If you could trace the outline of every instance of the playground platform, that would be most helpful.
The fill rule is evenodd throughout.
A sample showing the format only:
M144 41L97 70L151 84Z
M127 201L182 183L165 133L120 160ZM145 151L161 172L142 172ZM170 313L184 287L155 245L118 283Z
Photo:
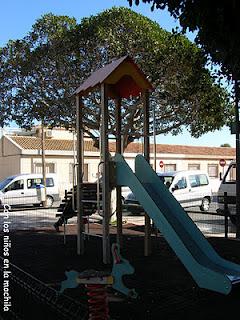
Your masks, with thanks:
M198 288L193 280L180 261L164 239L159 233L153 233L151 238L152 246L152 256L144 257L143 252L144 232L143 227L125 223L123 230L123 243L122 256L127 259L135 269L135 273L124 277L124 281L127 287L136 289L139 298L131 300L110 290L110 300L109 304L111 319L137 319L172 319L201 319L210 320L230 318L238 313L240 294L240 290L236 287L228 296ZM65 270L72 270L83 271L87 269L104 270L111 270L111 265L106 266L102 262L101 224L90 224L90 233L98 236L87 236L86 245L86 255L77 257L76 250L76 226L67 225L66 244L63 244L63 231L57 234L53 228L30 231L17 231L10 234L11 241L10 262L41 281L50 288L58 289L61 281L65 280ZM214 248L222 257L239 264L240 260L240 242L234 239L208 238L208 240ZM40 301L25 299L22 291L21 301L12 299L12 310L19 309L18 303L22 305L21 312L35 308L34 303L39 306ZM81 302L87 301L82 292L77 289L68 289L66 294ZM111 243L115 241L116 228L112 226L110 230ZM26 312L23 318L25 320L31 319ZM54 311L51 315L51 319L60 319L58 315L54 318ZM6 312L3 319L12 319L6 317ZM45 318L49 319L46 313ZM38 315L36 312L36 320Z

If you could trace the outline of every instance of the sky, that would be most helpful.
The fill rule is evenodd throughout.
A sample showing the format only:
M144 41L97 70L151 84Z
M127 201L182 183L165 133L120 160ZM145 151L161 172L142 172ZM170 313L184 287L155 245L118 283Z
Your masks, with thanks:
M9 40L13 40L20 39L26 35L30 30L35 21L43 15L50 12L59 15L66 15L77 18L78 23L84 17L95 15L114 6L118 7L121 6L129 7L127 0L90 0L88 1L82 0L9 0L7 1L1 1L0 18L0 46L4 46ZM219 146L224 143L229 143L233 148L235 145L235 136L230 134L230 130L227 128L222 128L224 129L206 134L197 139L193 138L186 131L182 134L177 136L167 135L161 135L157 137L157 143L207 146ZM166 11L158 10L151 11L150 5L142 3L138 6L133 5L132 10L142 14L155 21L158 22L161 27L169 31L178 26L178 22L173 19ZM193 40L194 35L188 34L188 39Z

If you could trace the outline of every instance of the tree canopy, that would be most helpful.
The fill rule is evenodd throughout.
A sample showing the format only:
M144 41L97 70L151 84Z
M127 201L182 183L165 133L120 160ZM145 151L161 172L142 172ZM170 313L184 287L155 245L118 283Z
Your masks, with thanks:
M207 61L202 50L182 35L173 34L161 29L159 25L145 17L126 8L114 8L89 18L85 18L78 25L75 19L64 16L46 15L37 20L29 34L21 40L11 41L1 50L0 103L3 111L0 120L2 125L12 118L21 126L29 128L36 119L51 125L63 125L67 127L71 124L75 116L73 107L75 102L72 95L77 87L94 71L114 59L129 54L135 61L152 82L155 89L151 96L151 108L155 110L157 134L171 132L175 134L179 133L183 127L187 127L193 136L197 137L205 132L217 129L224 125L229 114L229 103L226 91L216 84L205 66ZM122 113L126 145L129 136L138 137L142 135L142 111L140 98L123 101ZM84 124L86 132L92 135L94 130L98 130L100 120L99 91L85 97ZM110 100L109 107L110 112L109 125L109 132L115 134L115 113L114 104Z
M224 73L234 79L240 79L240 26L238 22L240 10L240 2L235 0L221 0L217 1L199 0L142 0L143 2L152 3L152 8L163 9L167 8L173 17L179 19L180 24L184 32L188 29L191 31L197 31L196 43L200 44L206 53L211 55L213 61L221 66ZM135 0L128 0L131 6L134 1ZM140 1L136 0L134 2L138 5Z
M228 143L223 143L225 144L221 144L220 147L230 147L232 146Z
M4 63L2 66L2 78L0 84L0 92L3 92L5 97L5 106L6 112L10 110L11 119L15 120L19 125L26 128L30 128L35 120L42 121L51 124L59 124L62 117L69 120L68 104L67 99L68 89L65 83L69 82L70 86L77 85L71 82L69 60L67 56L61 54L62 49L60 46L65 34L76 25L76 21L65 16L55 16L49 14L44 16L35 23L30 33L21 40L11 41L1 51L1 58ZM60 112L65 109L64 115Z

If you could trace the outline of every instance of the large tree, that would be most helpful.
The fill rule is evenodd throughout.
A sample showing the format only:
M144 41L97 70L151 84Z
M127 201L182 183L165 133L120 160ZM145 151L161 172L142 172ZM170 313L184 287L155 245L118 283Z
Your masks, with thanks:
M60 17L56 17L52 15L45 15L42 19L38 20L29 34L24 39L15 41L10 41L6 47L1 50L1 61L0 92L1 114L0 120L2 125L6 124L8 121L13 120L22 127L29 129L35 121L41 122L42 128L42 163L43 183L46 187L45 143L44 126L49 125L59 124L62 118L70 120L73 112L69 112L69 108L66 108L63 116L59 105L69 107L68 89L62 89L65 84L65 80L71 82L71 74L69 74L71 67L70 59L66 58L68 53L65 49L65 55L59 54L58 50L62 50L59 40L63 38L66 32L70 30L76 25L76 21L65 16ZM43 202L44 208L47 204L46 197Z
M8 71L9 65L9 59L8 55L7 58L4 53L4 50L0 48L0 112L0 126L2 127L10 122L12 118L11 99L11 88L13 87L11 82L11 78Z
M202 48L206 56L210 55L211 59L220 66L220 72L226 75L230 80L234 80L235 110L236 136L236 161L237 165L236 176L236 200L237 226L236 237L240 239L240 144L239 139L240 131L239 110L240 88L240 24L238 23L240 10L240 2L236 0L221 0L217 1L199 0L141 0L144 2L152 3L152 9L156 8L163 9L167 8L172 16L179 19L183 32L188 29L191 31L197 31L197 35L195 40ZM139 5L139 0L135 0L135 4ZM128 0L131 5L134 0Z
M12 113L12 117L21 127L30 128L35 120L40 121L52 125L60 123L62 115L65 119L69 119L69 112L67 107L69 98L69 91L66 83L69 82L69 88L72 88L77 83L71 83L71 65L70 58L67 56L68 52L64 49L65 55L60 54L64 50L60 46L66 32L76 26L76 21L65 16L56 17L50 14L44 16L35 23L31 32L23 39L9 42L6 47L2 48L1 59L4 60L4 65L2 65L4 78L0 85L1 92L4 92L6 103L6 111L11 107ZM64 115L60 114L65 106L65 111Z
M95 70L114 59L124 55L129 54L149 77L155 89L151 96L151 106L155 110L157 134L171 132L175 134L179 133L183 127L187 127L193 136L197 137L205 132L220 128L226 121L228 114L228 101L226 92L215 83L209 72L205 67L206 63L202 50L181 35L172 34L161 29L159 25L145 17L125 8L115 8L83 20L77 25L75 19L49 14L44 16L36 22L31 32L22 40L11 42L2 50L2 57L8 77L7 95L9 103L12 107L14 119L21 125L27 127L31 126L34 119L41 120L48 124L68 126L71 122L73 113L72 108L74 102L72 94L78 85ZM142 111L140 99L123 100L122 116L124 125L125 145L130 141L128 137L138 137L142 135ZM99 94L97 91L85 98L84 126L87 132L93 135L93 130L98 129L100 119ZM115 112L114 105L111 101L109 105L110 113L110 132L115 134ZM6 85L4 80L0 86Z
M227 75L236 79L240 79L240 26L239 24L240 2L236 0L221 0L217 1L199 0L142 0L142 2L152 3L152 8L163 9L167 8L167 9L173 17L178 19L183 30L197 31L196 42L201 45L206 54L210 54L212 59L222 67L222 71ZM127 0L131 5L134 1L138 5L141 0Z

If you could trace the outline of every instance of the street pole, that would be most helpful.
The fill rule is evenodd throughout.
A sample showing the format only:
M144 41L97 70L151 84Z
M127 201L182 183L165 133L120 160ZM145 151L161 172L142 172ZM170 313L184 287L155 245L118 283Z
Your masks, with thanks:
M45 142L45 135L44 124L44 120L42 120L41 127L41 138L42 156L42 169L43 181L44 191L44 195L43 199L42 204L44 208L47 206L46 199L46 164L45 147L46 149Z
M144 115L144 156L147 162L150 163L150 151L149 130L149 93L147 89L143 94L143 105L144 111L143 109ZM149 216L145 213L145 227L144 248L144 255L148 257L151 253L151 221Z
M121 186L116 186L116 207L117 227L117 242L119 245L121 249L122 246L123 239L122 236L122 207ZM122 149L123 143L122 145L121 125L121 98L117 98L115 102L116 114L116 153L121 154L122 154Z
M235 97L235 111L236 131L236 238L240 238L240 149L239 136L240 132L239 113L239 94L238 81L236 80L234 81Z
M77 164L78 162L77 171L77 254L79 255L83 255L85 250L84 245L84 238L83 231L84 233L83 214L82 191L83 168L83 153L82 155L83 149L83 126L82 122L83 112L83 106L82 99L83 98L78 95L76 97L76 118L77 140Z
M109 264L111 260L110 251L110 234L109 230L110 210L110 183L109 154L108 131L108 104L107 89L106 84L102 83L101 86L101 109L102 115L101 140L101 151L103 164L102 181L102 194L103 226L103 236L102 240L103 246L103 264Z

